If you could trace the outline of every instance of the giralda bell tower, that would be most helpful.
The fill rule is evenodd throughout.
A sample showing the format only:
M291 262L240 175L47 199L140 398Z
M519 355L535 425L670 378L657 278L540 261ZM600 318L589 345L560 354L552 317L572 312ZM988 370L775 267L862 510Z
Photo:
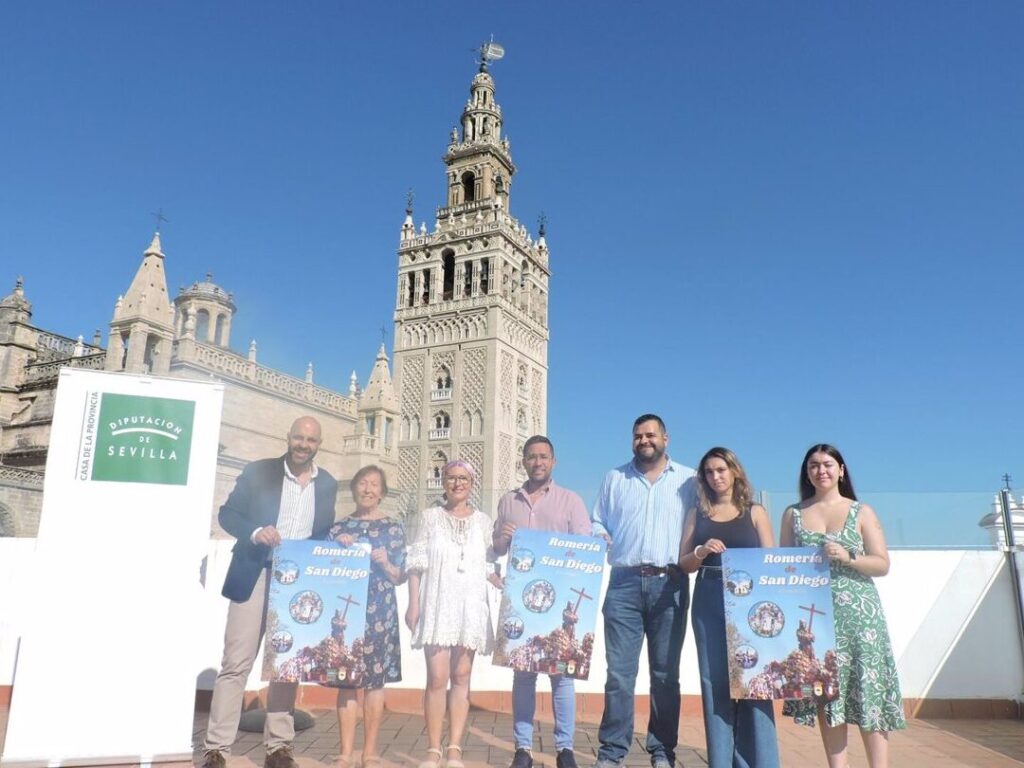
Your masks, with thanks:
M499 496L524 480L519 460L523 443L531 435L546 431L549 258L542 221L536 241L511 214L511 188L516 171L488 63L504 55L499 45L488 43L481 47L481 62L457 128L453 128L444 158L446 203L438 208L433 231L413 225L411 199L400 235L394 345L395 372L400 394L399 472L402 512L419 511L439 499L443 491L440 470L446 461L462 457L472 463L478 473L473 502L493 517Z

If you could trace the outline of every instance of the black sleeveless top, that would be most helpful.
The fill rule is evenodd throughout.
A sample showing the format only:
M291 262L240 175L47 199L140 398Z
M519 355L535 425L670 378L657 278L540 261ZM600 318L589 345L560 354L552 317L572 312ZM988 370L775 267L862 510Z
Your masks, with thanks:
M694 538L695 546L703 544L712 538L716 538L723 542L727 549L738 548L756 548L761 546L758 534L753 524L752 517L752 511L748 510L744 515L725 522L717 522L698 511L694 532ZM721 555L717 553L711 553L702 561L702 566L721 567Z

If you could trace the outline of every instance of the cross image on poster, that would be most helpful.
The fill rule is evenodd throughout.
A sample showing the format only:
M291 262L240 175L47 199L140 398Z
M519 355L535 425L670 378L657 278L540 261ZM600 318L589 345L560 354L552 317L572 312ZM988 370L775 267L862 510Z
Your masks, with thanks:
M275 548L268 602L262 680L311 683L340 687L360 687L365 673L363 654L366 608L370 568L370 544L362 542L346 547L331 541L285 540Z
M592 537L525 529L515 531L510 547L509 562L502 598L493 664L522 671L561 674L578 679L588 679L598 611L597 601L604 571L606 545L602 540Z
M728 549L722 554L723 586L731 697L737 699L813 699L822 704L836 697L838 688L829 564L820 547Z

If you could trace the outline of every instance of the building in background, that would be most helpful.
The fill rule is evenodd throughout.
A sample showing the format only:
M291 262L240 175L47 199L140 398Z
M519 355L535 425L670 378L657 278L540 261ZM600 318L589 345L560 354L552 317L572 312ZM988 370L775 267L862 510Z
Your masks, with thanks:
M491 515L500 496L523 480L519 458L525 439L546 430L549 258L542 221L537 240L509 212L515 167L503 128L502 109L495 100L495 85L484 54L458 127L452 129L444 158L446 203L438 208L433 230L415 227L411 202L400 234L394 340L396 381L400 399L398 454L400 504L407 513L425 508L442 494L440 469L447 460L466 458L478 471L474 503Z
M475 504L491 514L500 495L522 482L519 458L525 438L546 429L549 267L543 222L536 239L509 213L514 167L485 54L457 128L453 128L445 157L446 203L438 209L433 231L415 229L410 201L400 233L395 318L395 386L382 343L364 389L353 372L348 393L316 386L311 363L303 379L259 364L255 340L244 355L231 349L231 327L237 308L233 296L214 282L211 275L170 296L160 235L156 233L124 295L116 299L105 348L98 330L89 343L51 332L35 324L21 277L0 304L0 535L34 536L38 527L44 472L59 371L63 366L218 381L225 385L212 533L222 535L215 514L246 462L282 452L283 438L295 417L311 413L323 423L324 439L318 461L344 483L363 464L378 463L390 474L391 510L410 517L441 496L440 467L449 459L466 458L478 469ZM352 507L347 492L339 495L339 516Z

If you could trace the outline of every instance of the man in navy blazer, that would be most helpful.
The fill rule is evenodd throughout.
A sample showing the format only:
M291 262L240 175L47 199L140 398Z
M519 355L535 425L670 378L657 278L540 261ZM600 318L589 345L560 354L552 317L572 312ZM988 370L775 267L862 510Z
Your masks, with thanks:
M222 594L230 600L222 665L215 682L205 742L204 768L225 768L227 755L236 737L247 678L254 663L265 628L265 611L272 551L283 539L323 539L334 521L338 482L313 462L321 442L321 428L316 419L306 416L295 420L287 435L288 451L283 457L253 461L245 467L218 516L221 526L236 539ZM264 734L266 746L265 768L297 768L290 750L294 732L293 710L297 685L293 683L270 683Z

